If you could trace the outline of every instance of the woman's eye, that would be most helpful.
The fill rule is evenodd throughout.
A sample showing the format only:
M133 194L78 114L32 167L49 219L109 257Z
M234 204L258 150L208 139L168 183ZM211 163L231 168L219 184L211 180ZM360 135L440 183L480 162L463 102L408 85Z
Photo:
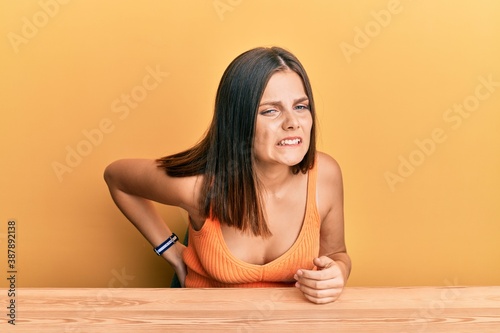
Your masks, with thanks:
M261 115L272 115L276 113L278 111L275 109L269 109L261 111Z
M309 110L309 105L298 105L297 104L296 109L303 110Z

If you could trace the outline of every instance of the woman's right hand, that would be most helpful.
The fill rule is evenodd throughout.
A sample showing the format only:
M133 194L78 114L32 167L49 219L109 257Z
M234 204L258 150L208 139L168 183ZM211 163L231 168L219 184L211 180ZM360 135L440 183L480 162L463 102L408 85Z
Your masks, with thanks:
M187 268L184 262L182 257L183 253L186 248L186 246L181 243L177 242L172 248L165 252L169 252L171 249L173 253L169 253L169 259L167 259L172 266L178 278L182 288L186 287L185 286L185 280L187 273Z

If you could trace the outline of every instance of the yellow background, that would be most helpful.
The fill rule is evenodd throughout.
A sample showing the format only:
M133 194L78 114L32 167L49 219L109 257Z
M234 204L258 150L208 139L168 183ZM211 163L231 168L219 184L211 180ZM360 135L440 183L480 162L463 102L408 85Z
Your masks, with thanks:
M7 220L17 220L17 253L18 287L168 287L172 271L114 206L101 175L106 165L116 159L130 157L154 158L189 147L199 139L210 122L217 85L225 67L240 53L256 46L281 45L296 54L309 72L316 98L319 122L319 148L335 157L344 169L346 241L354 265L349 285L500 285L500 133L500 1L408 1L270 1L266 0L144 1L3 1L0 13L0 107L1 111L0 216L0 266L6 272ZM185 214L175 207L159 207L165 220L176 233L183 236L187 221ZM452 109L466 103L469 110L460 114ZM86 156L66 156L78 148ZM147 73L159 70L157 81ZM128 107L122 99L132 95Z

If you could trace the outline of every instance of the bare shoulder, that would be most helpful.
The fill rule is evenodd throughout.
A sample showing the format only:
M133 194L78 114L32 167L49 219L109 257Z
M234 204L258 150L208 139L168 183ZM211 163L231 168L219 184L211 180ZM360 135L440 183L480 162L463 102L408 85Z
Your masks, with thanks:
M321 152L317 152L318 174L318 183L320 184L324 182L329 183L327 184L333 185L333 183L338 183L342 181L342 174L340 166L336 160L328 154Z
M317 163L318 174L317 179L317 200L319 213L322 218L326 217L331 210L339 206L342 206L343 198L343 187L342 174L340 166L336 160L326 153L318 152Z

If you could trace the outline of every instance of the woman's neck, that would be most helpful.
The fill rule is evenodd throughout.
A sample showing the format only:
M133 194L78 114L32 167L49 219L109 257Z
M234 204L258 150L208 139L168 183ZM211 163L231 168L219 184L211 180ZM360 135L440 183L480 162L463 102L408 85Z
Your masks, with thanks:
M263 191L268 194L275 196L280 196L289 189L296 177L292 172L291 167L285 165L265 166L267 167L258 166L254 164L254 166L259 183Z

